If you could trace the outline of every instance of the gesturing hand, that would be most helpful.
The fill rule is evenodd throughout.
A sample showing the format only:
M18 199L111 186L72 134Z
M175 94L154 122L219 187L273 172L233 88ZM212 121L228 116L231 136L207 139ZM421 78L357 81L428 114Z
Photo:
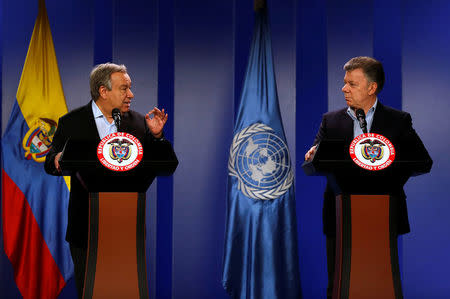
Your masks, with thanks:
M305 161L310 161L314 157L317 147L317 145L313 146L312 146L305 155Z
M168 118L168 115L164 113L164 109L160 110L158 108L154 107L152 110L145 115L146 122L149 129L152 134L155 138L159 138L162 137L163 129L166 122Z
M62 152L60 152L55 156L54 160L54 164L57 171L57 172L61 172L61 168L59 164L59 160L62 154Z

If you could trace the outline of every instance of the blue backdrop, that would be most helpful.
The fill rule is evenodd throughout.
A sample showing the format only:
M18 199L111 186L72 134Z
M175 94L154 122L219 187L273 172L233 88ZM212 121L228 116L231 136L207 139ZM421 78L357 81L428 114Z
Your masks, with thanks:
M248 55L253 25L253 0L220 1L216 0L131 0L125 1L47 0L47 8L63 85L69 110L89 101L88 78L92 64L108 60L127 65L133 81L134 109L145 113L155 105L169 108L168 135L181 163L172 180L160 180L151 187L147 195L148 266L151 298L228 298L220 283L225 222L227 162L235 115ZM385 64L387 83L379 98L383 102L411 113L414 125L434 160L432 174L411 179L406 186L409 215L412 231L400 241L401 268L405 298L441 298L450 296L448 278L450 243L447 237L450 233L450 204L446 186L449 180L450 161L446 156L449 146L450 122L446 116L449 110L450 78L450 2L443 0L430 2L415 0L345 0L341 1L269 0L269 6L275 67L281 112L292 159L296 168L296 191L302 290L305 298L324 298L326 282L325 241L322 232L321 218L323 179L304 177L299 166L318 129L322 113L345 106L341 91L343 76L342 66L349 58L359 55L374 56ZM2 118L2 133L9 118L37 12L37 0L2 0L0 9ZM7 298L21 298L13 281L11 267L0 242L0 293ZM71 281L59 298L75 298L74 285Z

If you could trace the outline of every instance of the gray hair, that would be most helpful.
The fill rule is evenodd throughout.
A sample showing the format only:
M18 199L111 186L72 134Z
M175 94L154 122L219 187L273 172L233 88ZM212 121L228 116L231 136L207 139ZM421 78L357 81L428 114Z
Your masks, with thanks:
M95 66L91 72L90 77L90 90L92 99L95 101L100 97L99 88L104 85L108 90L111 90L111 74L116 72L127 73L126 65L119 65L112 63L105 63L103 64L99 64Z
M358 56L360 57L355 57L349 60L343 67L345 71L351 71L356 69L361 68L368 82L377 82L377 89L375 94L378 94L382 89L384 85L385 79L385 75L382 64L377 60L373 58L365 56Z

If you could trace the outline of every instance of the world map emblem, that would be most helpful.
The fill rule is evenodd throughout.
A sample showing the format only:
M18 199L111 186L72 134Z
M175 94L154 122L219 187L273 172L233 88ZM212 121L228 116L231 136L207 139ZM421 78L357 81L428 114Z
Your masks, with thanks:
M54 134L57 128L57 124L54 120L46 118L38 118L30 128L23 138L22 145L25 151L25 156L28 160L32 159L37 162L45 162L45 157L48 153L50 149Z
M293 183L293 174L290 162L289 151L284 141L276 133L271 127L260 123L255 123L237 133L234 137L230 150L230 156L228 164L229 175L238 178L238 189L246 196L254 199L265 200L275 199L286 193Z
M97 150L97 155L101 164L107 168L114 171L127 171L132 169L139 164L143 157L143 147L139 140L134 136L128 133L121 132L117 132L108 135L103 138L98 145Z

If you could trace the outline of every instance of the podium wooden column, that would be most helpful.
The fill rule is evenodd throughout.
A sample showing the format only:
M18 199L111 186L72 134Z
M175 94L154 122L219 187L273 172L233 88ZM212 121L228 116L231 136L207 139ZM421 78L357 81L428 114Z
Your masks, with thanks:
M344 194L336 197L336 220L337 224L336 247L336 259L333 298L403 298L402 293L398 257L397 238L395 224L395 198L389 195L356 195Z
M83 298L148 298L145 251L145 193L129 192L102 192L98 193L90 193L89 228L89 239L87 263Z

